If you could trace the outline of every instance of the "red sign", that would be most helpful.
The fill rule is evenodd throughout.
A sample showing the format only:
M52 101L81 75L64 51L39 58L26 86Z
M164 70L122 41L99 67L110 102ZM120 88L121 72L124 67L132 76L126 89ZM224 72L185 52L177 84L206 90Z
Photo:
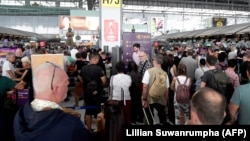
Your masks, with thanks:
M118 22L115 20L104 20L104 40L107 41L111 42L114 41L118 41Z

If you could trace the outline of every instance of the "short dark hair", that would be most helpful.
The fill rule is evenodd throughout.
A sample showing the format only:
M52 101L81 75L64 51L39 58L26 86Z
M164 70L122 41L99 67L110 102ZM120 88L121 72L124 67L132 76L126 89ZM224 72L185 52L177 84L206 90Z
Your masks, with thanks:
M81 53L81 57L84 59L88 58L87 57L87 51L86 53L85 51Z
M81 55L78 51L75 55L75 57L79 59L80 57L81 59Z
M140 44L139 43L135 43L134 45L133 43L133 47L135 47L140 48Z
M228 62L228 67L232 67L232 68L236 66L237 62L235 59L229 59Z
M100 59L99 54L96 52L92 52L91 54L90 52L89 59L90 60L94 58L96 58Z
M211 55L208 55L206 61L207 59L207 63L211 66L214 66L217 62L217 58Z
M138 67L136 63L133 61L129 61L128 64L128 72L133 72L131 71L136 72L138 71Z
M191 101L191 110L195 111L197 114L197 115L202 123L202 124L211 125L221 125L224 119L224 115L227 103L225 97L214 90L206 87L207 88L202 88L200 89L192 96ZM210 97L214 97L215 95L219 97L221 98L219 99L218 97L217 101Z
M125 63L122 61L118 61L120 62L117 62L115 67L116 67L117 72L121 73L119 72L125 72Z
M226 56L227 56L225 52L222 52L218 54L218 58L219 62L224 62L226 58Z
M206 64L206 60L203 58L200 59L200 64L204 66Z
M68 55L69 54L68 51L63 51L64 56L65 55Z

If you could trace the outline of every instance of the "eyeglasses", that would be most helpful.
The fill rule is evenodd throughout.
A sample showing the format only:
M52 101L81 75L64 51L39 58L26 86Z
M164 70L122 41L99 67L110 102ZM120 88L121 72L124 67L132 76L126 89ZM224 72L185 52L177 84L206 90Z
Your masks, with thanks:
M54 66L54 68L51 82L51 90L53 90L53 80L55 75L55 71L58 66L55 64L51 62L47 61L45 62L48 63Z

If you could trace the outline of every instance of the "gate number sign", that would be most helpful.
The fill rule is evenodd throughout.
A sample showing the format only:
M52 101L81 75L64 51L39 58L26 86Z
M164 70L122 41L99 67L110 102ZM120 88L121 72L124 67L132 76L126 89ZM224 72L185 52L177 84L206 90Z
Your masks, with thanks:
M102 6L105 7L120 7L121 1L122 0L102 0Z

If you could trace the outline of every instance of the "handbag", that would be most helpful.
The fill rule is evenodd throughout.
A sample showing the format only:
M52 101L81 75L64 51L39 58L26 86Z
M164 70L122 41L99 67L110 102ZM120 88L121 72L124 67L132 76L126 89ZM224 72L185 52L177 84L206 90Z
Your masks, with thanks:
M111 78L111 82L110 80L111 84L109 91L109 99L107 101L108 106L109 105L113 105L118 106L116 105L124 106L125 105L124 98L124 91L122 87L121 90L122 100L113 100L113 75Z

